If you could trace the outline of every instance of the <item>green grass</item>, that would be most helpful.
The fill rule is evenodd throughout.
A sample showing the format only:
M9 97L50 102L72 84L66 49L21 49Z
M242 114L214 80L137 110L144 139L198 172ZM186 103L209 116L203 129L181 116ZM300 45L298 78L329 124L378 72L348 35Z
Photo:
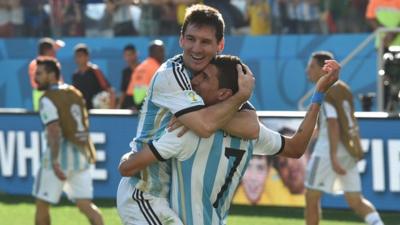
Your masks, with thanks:
M303 208L267 207L233 206L228 221L228 225L304 225L303 212ZM34 204L34 199L29 196L12 196L0 195L0 225L18 225L33 224L34 213L35 209ZM52 224L61 225L89 225L89 223L83 215L79 213L78 209L71 203L64 198L60 204L52 207L51 210ZM364 225L363 221L357 217L349 210L341 210L325 209L323 213L323 220L320 225ZM111 225L118 225L120 222L113 200L94 200L95 204L101 209L106 224ZM400 225L400 212L386 212L381 214L382 218L386 225Z

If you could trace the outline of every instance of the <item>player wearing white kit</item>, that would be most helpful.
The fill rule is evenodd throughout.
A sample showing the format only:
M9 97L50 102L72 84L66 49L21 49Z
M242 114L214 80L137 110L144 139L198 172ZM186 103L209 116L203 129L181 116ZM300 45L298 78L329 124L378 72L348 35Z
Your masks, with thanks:
M92 203L93 191L92 178L89 165L95 162L95 151L94 146L89 137L88 124L88 115L82 94L72 86L59 83L60 77L60 70L58 61L52 58L44 58L37 61L37 67L35 76L35 80L38 85L38 90L44 91L43 95L40 99L40 116L45 128L45 137L47 142L43 156L41 160L41 165L35 180L32 193L36 200L36 204L35 225L46 225L51 223L49 209L51 204L58 203L62 193L64 191L70 199L74 201L82 213L90 220L91 224L99 225L103 224L102 217L97 207Z
M160 67L153 78L144 104L141 113L136 137L130 145L133 151L141 151L143 145L151 139L157 139L164 130L173 116L200 136L205 137L209 136L220 128L235 135L246 138L257 138L259 129L258 120L254 110L245 110L237 112L240 106L250 97L254 83L254 77L246 66L246 76L242 70L240 76L240 91L225 101L211 107L204 107L203 99L192 90L191 81L199 71L203 69L217 53L223 50L223 33L224 25L221 14L214 9L204 5L195 5L188 9L180 38L180 43L183 49L183 54L170 59ZM170 215L167 209L169 205L160 203L169 196L170 166L168 162L151 165L141 171L140 175L122 178L118 188L117 199L117 209L124 224L163 224L172 221L176 221L174 215ZM245 124L249 127L245 130L241 129ZM147 207L141 207L139 203Z
M272 155L278 153L283 156L292 157L300 157L306 149L316 123L322 92L325 92L332 83L337 80L338 64L332 60L327 66L328 75L317 84L317 93L306 117L295 135L290 138L280 136L279 134L261 126L259 137L257 141L251 141L235 137L220 130L207 139L196 136L193 132L188 132L181 138L177 138L178 131L168 132L159 139L151 142L141 151L135 154L130 154L120 165L120 172L125 175L133 175L141 169L158 160L162 161L172 158L171 207L178 213L184 224L188 225L195 224L224 224L233 194L244 172L248 162L252 154L263 154ZM201 95L206 104L214 104L234 94L237 89L235 72L231 70L241 63L236 57L224 56L217 56L200 75L196 76L192 81L193 88Z
M344 193L347 202L354 211L370 225L384 225L381 219L373 204L363 197L361 193L361 181L357 166L357 162L362 156L363 152L362 150L357 121L354 115L354 109L353 96L348 86L343 81L339 80L331 88L327 93L326 98L321 110L321 114L319 126L319 134L310 160L307 167L307 173L305 181L306 190L306 211L305 216L307 225L317 225L320 221L320 199L323 193L338 194ZM330 52L320 51L312 54L308 64L307 71L310 81L314 82L318 82L322 74L322 66L325 60L330 60L334 58Z

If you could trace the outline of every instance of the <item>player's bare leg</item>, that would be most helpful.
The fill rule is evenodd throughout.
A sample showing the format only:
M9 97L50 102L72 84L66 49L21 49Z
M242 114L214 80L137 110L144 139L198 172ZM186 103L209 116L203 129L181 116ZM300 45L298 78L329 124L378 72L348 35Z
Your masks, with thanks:
M50 213L49 211L50 205L49 203L39 199L36 199L36 204L35 221L35 225L50 225Z
M86 199L81 199L76 201L76 204L79 209L82 213L86 215L86 216L89 220L91 224L92 225L102 225L104 224L102 216L100 211L96 205L90 200Z
M359 216L363 219L369 224L371 223L376 224L383 224L383 223L379 215L376 211L375 207L373 206L371 202L364 198L361 193L357 192L346 192L345 195L346 200L350 208ZM372 217L368 220L367 217Z
M308 189L306 191L305 197L306 203L305 212L305 216L306 224L309 225L318 225L320 220L321 212L320 200L322 193L319 191Z

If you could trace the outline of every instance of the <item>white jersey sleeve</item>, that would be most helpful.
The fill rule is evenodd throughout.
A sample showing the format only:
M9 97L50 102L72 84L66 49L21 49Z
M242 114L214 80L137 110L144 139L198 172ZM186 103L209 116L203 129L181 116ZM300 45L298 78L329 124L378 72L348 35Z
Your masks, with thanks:
M166 108L170 111L177 116L181 115L185 113L197 110L204 107L204 103L201 97L197 93L193 91L190 82L190 78L187 73L184 69L182 69L181 65L176 63L172 63L163 66L165 67L157 71L156 76L152 84L152 92L150 98L151 101L159 107Z
M56 107L52 101L48 98L46 97L42 97L40 101L40 117L43 124L46 125L50 123L59 119L58 111Z
M324 102L323 105L323 111L325 115L326 118L338 118L336 109L335 108L333 105L327 102Z
M198 143L200 139L194 132L190 131L186 132L181 138L177 136L180 130L181 129L177 129L171 132L167 132L163 135L162 135L160 139L152 141L148 144L151 150L158 160L163 161L172 158L176 158L181 161L185 160L191 156L195 151Z
M262 124L260 124L260 128L259 137L256 141L255 139L253 154L258 155L273 155L277 154L283 150L284 146L284 137L277 132L273 131L266 127Z

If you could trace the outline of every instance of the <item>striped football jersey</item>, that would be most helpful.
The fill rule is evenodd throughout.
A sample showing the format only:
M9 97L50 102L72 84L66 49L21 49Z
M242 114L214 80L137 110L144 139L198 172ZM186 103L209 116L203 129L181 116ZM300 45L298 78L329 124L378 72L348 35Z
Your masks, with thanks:
M173 209L179 216L185 225L193 225L208 224L213 225L224 224L235 191L247 167L247 165L253 154L271 155L279 153L284 146L283 137L279 134L261 126L260 133L260 138L256 141L251 141L238 138L230 135L222 131L218 131L209 138L201 138L190 131L180 138L176 137L178 131L168 132L159 139L149 143L150 148L156 157L162 162L171 158L172 176L170 202Z
M157 139L163 134L166 127L173 115L177 116L203 108L204 104L202 98L193 91L190 82L192 75L183 65L183 59L181 54L168 60L159 67L150 84L148 92L140 114L139 122L137 130L137 135L130 144L131 149L135 151L140 151L145 143L153 139ZM140 190L157 197L168 197L170 177L170 167L169 162L161 162L153 164L140 172L140 175L131 177L130 183Z

